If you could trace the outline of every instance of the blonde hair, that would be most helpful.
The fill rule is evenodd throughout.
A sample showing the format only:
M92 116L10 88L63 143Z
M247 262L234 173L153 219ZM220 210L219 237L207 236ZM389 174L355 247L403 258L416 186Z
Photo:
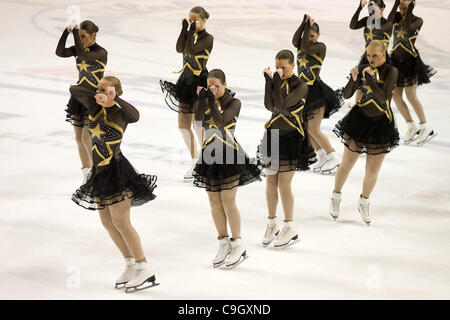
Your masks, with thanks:
M370 47L378 50L382 52L386 52L388 48L386 44L383 41L379 40L372 40L366 48L366 50Z
M104 79L111 83L111 85L115 87L116 94L119 96L121 96L123 92L122 86L120 81L117 77L113 76L106 76L102 78Z

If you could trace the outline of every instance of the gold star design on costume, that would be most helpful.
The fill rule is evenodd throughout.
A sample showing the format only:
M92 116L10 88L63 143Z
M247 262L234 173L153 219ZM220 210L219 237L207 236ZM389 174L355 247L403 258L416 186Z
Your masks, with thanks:
M209 129L211 129L213 127L217 129L218 129L218 128L215 123L213 119L214 118L211 118L208 120L204 122L209 125Z
M307 67L308 59L307 61L306 56L303 56L302 58L297 61L299 62L300 66L305 68Z
M372 31L371 29L370 31L366 33L366 36L368 40L373 40L374 36L373 32Z
M399 38L403 38L406 33L403 29L399 29L397 32L397 37Z
M366 94L369 94L373 92L369 85L364 85L363 88L366 89Z
M219 112L222 113L223 113L223 111L221 107L221 106L220 102L217 98L215 102L216 104L216 106Z
M91 134L93 138L96 137L99 139L102 134L105 134L105 132L100 129L100 124L96 124L98 125L93 129L90 129Z
M82 60L82 62L76 65L80 68L80 71L83 70L87 72L88 70L86 69L92 65L86 64L85 60Z

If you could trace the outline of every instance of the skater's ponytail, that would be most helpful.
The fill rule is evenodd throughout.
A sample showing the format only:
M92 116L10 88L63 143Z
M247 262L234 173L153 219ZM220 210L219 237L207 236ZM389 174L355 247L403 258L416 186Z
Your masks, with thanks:
M115 89L117 96L121 96L123 93L122 86L120 81L117 77L111 76L106 76L102 78L104 79L111 83L111 85L115 87Z

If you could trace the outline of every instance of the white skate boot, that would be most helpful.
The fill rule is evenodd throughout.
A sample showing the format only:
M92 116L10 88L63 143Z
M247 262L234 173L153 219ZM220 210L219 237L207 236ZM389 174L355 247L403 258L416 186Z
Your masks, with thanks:
M408 144L412 142L416 139L417 139L417 135L418 135L420 131L419 127L416 122L412 121L406 123L407 127L407 130L403 138L405 144Z
M360 197L358 206L358 210L361 216L363 221L369 226L371 221L369 215L369 199L368 199L361 197Z
M311 165L310 167L313 171L314 172L320 172L321 168L326 164L327 160L326 153L324 150L325 149L320 149L316 152L318 157L318 158L316 162Z
M263 241L263 246L266 247L274 240L276 239L276 238L279 234L279 229L277 225L277 221L274 217L274 219L268 219L268 222L266 230Z
M331 174L340 164L340 160L337 155L335 151L333 151L326 155L327 162L326 163L322 168L321 171L322 174Z
M229 268L233 268L240 264L241 263L246 259L248 258L245 247L242 244L240 239L237 239L233 241L230 241L231 245L231 252L226 262L226 267Z
M220 242L219 250L216 256L213 260L213 264L214 268L216 268L224 264L227 257L230 255L231 251L231 246L229 238L224 238L218 241Z
M342 197L342 194L333 192L331 198L330 202L330 206L329 213L334 220L336 220L339 216L341 213L340 205Z
M136 272L136 266L135 259L133 258L126 258L125 261L126 268L119 278L116 279L115 284L115 288L118 289L124 288L126 283L130 281Z
M148 264L147 262L136 262L136 271L134 275L131 280L126 283L125 288L125 292L128 293L146 289L160 284L155 282L156 281L155 274ZM152 284L150 285L146 285L147 282Z
M195 167L196 163L198 160L199 159L196 158L192 159L192 163L190 168L189 169L184 175L184 182L190 182L193 178L193 171Z
M417 145L420 146L421 146L430 140L438 134L429 126L425 123L422 124L419 124L420 131L419 132L417 139Z
M284 248L293 244L299 241L299 238L298 233L294 226L294 222L292 221L288 221L290 222L284 222L284 225L280 233L276 239L274 245L275 248Z
M91 170L90 168L84 167L81 169L83 176L83 184L85 184L89 176L89 174Z

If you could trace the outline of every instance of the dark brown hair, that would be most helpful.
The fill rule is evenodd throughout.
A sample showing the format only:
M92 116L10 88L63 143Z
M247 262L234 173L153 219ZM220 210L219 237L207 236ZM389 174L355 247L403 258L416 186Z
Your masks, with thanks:
M294 56L292 52L293 51L287 50L282 50L276 54L276 59L281 60L289 60L290 65L291 64L294 63Z
M226 81L226 77L224 72L220 69L213 69L208 73L207 78L215 78L219 80L220 80L221 84L224 84Z
M209 14L203 7L197 6L193 8L189 11L198 14L199 14L200 18L203 19L208 19L210 15Z
M106 76L102 78L104 79L111 83L115 88L115 89L117 96L121 96L123 93L122 86L120 81L117 77L113 76Z
M80 27L80 29L82 29L86 31L89 34L97 33L99 30L98 26L93 23L93 22L89 20L84 20L86 21L81 22Z

